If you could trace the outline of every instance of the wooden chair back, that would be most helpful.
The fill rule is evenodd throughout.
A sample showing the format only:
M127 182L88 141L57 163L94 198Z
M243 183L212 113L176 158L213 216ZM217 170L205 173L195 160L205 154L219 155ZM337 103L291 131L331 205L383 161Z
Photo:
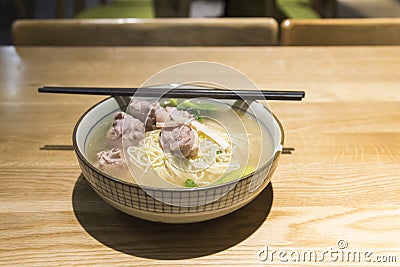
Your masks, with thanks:
M298 19L292 19L286 20L281 23L281 45L288 46L302 46L313 45L318 46L337 45L400 45L400 18L369 18L367 19L312 19L308 20Z
M66 19L44 20L18 20L13 23L12 32L14 45L47 46L260 46L277 45L278 23L272 18L208 18L204 19L188 18L163 18L161 19Z

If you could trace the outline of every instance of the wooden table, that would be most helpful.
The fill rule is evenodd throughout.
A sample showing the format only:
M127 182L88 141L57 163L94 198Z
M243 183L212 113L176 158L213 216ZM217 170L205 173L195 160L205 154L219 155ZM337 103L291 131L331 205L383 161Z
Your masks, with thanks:
M279 250L286 251L289 266L293 264L288 252L316 251L320 260L323 251L335 250L348 252L367 251L373 252L369 260L377 260L379 256L395 256L398 264L400 257L400 46L385 47L353 47L189 48L56 48L34 47L28 48L1 47L0 52L0 202L0 264L9 266L20 265L123 265L167 266L210 265L263 266L282 263L278 256ZM207 222L188 225L168 225L143 221L124 214L108 206L92 191L82 176L73 151L54 151L38 150L45 145L70 145L73 126L83 112L104 97L37 94L37 87L44 85L121 86L138 86L154 73L175 64L195 60L210 60L230 65L244 72L262 88L305 89L307 98L301 102L272 102L271 106L284 125L286 138L285 146L296 148L292 154L282 156L271 184L255 201L233 214ZM258 252L268 246L269 259L260 261ZM322 264L342 266L340 261L333 262L326 254ZM310 262L299 259L297 266L309 266ZM347 242L348 247L344 249L337 248ZM369 262L375 267L382 264ZM271 260L271 250L275 252Z

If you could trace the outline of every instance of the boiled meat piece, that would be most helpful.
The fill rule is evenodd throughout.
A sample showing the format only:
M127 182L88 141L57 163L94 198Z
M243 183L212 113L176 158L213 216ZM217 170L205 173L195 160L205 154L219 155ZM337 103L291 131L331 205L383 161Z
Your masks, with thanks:
M161 107L155 111L156 119L156 124L158 128L165 127L174 127L181 126L184 124L188 123L193 117L191 114L186 111L179 110L174 107L169 107L163 108Z
M134 118L130 115L123 112L119 112L114 115L114 120L112 126L107 133L107 139L108 143L111 147L122 148L122 139L125 147L136 145L144 138L144 124L139 119Z
M106 151L101 151L96 154L98 159L98 163L100 168L105 167L111 165L121 165L125 164L125 160L124 159L123 154L120 149L113 148L113 149Z
M113 149L106 151L101 151L95 155L97 155L97 164L95 164L99 169L107 173L116 177L122 177L128 173L128 171L125 159L123 154L121 150L119 149L113 148Z
M164 128L161 133L161 144L165 152L170 153L178 157L191 159L196 157L198 154L199 146L198 133L186 125L181 126L172 128Z
M160 108L160 104L158 103L153 104L147 101L140 101L136 99L135 99L130 103L129 107L129 111L131 115L139 120L145 124L146 130L152 130L155 128L156 122L156 117L155 112Z

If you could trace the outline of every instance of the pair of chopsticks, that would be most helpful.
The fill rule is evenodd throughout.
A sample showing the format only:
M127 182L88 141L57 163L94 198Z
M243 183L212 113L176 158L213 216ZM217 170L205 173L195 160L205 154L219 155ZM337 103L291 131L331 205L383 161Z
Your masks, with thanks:
M260 90L231 90L207 88L158 88L126 88L76 87L67 87L45 86L37 89L39 93L77 94L92 95L130 96L136 95L134 96L153 97L159 97L164 96L172 98L184 98L207 97L218 99L232 99L255 100L278 100L301 101L305 95L305 91L282 91Z
M71 145L45 145L42 147L40 147L40 150L57 150L61 151L68 150L74 150L73 146ZM283 147L282 152L282 154L292 154L292 153L295 149L291 147Z

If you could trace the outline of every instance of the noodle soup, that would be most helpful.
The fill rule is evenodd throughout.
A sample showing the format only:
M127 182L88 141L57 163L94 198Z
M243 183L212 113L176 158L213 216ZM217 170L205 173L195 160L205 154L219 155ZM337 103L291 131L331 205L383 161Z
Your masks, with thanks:
M210 109L202 113L197 111L180 109L180 105L187 103L183 100L163 100L167 103L160 112L154 111L156 115L168 110L175 108L160 125L153 121L153 126L148 123L152 110L159 105L151 102L150 110L144 122L139 113L134 113L139 109L131 111L132 117L142 119L143 132L133 132L119 124L118 116L123 117L125 123L128 119L140 124L126 115L117 115L119 111L117 110L100 120L90 133L86 147L88 159L96 166L109 175L131 183L149 186L169 188L178 187L198 187L209 186L229 182L255 171L258 167L267 163L273 155L275 149L272 140L272 133L254 116L252 110L243 110L224 104L214 102L208 99L199 100L197 104L205 105ZM133 142L122 136L120 152L112 151L118 144L106 140L115 125L119 126L118 131L128 131L127 136L139 137L137 141ZM185 117L186 121L176 123L176 117ZM105 167L100 164L100 160L112 162ZM105 157L103 151L110 151L110 157ZM142 104L139 100L136 104L142 108ZM178 105L167 105L178 101ZM186 143L180 141L188 139Z

